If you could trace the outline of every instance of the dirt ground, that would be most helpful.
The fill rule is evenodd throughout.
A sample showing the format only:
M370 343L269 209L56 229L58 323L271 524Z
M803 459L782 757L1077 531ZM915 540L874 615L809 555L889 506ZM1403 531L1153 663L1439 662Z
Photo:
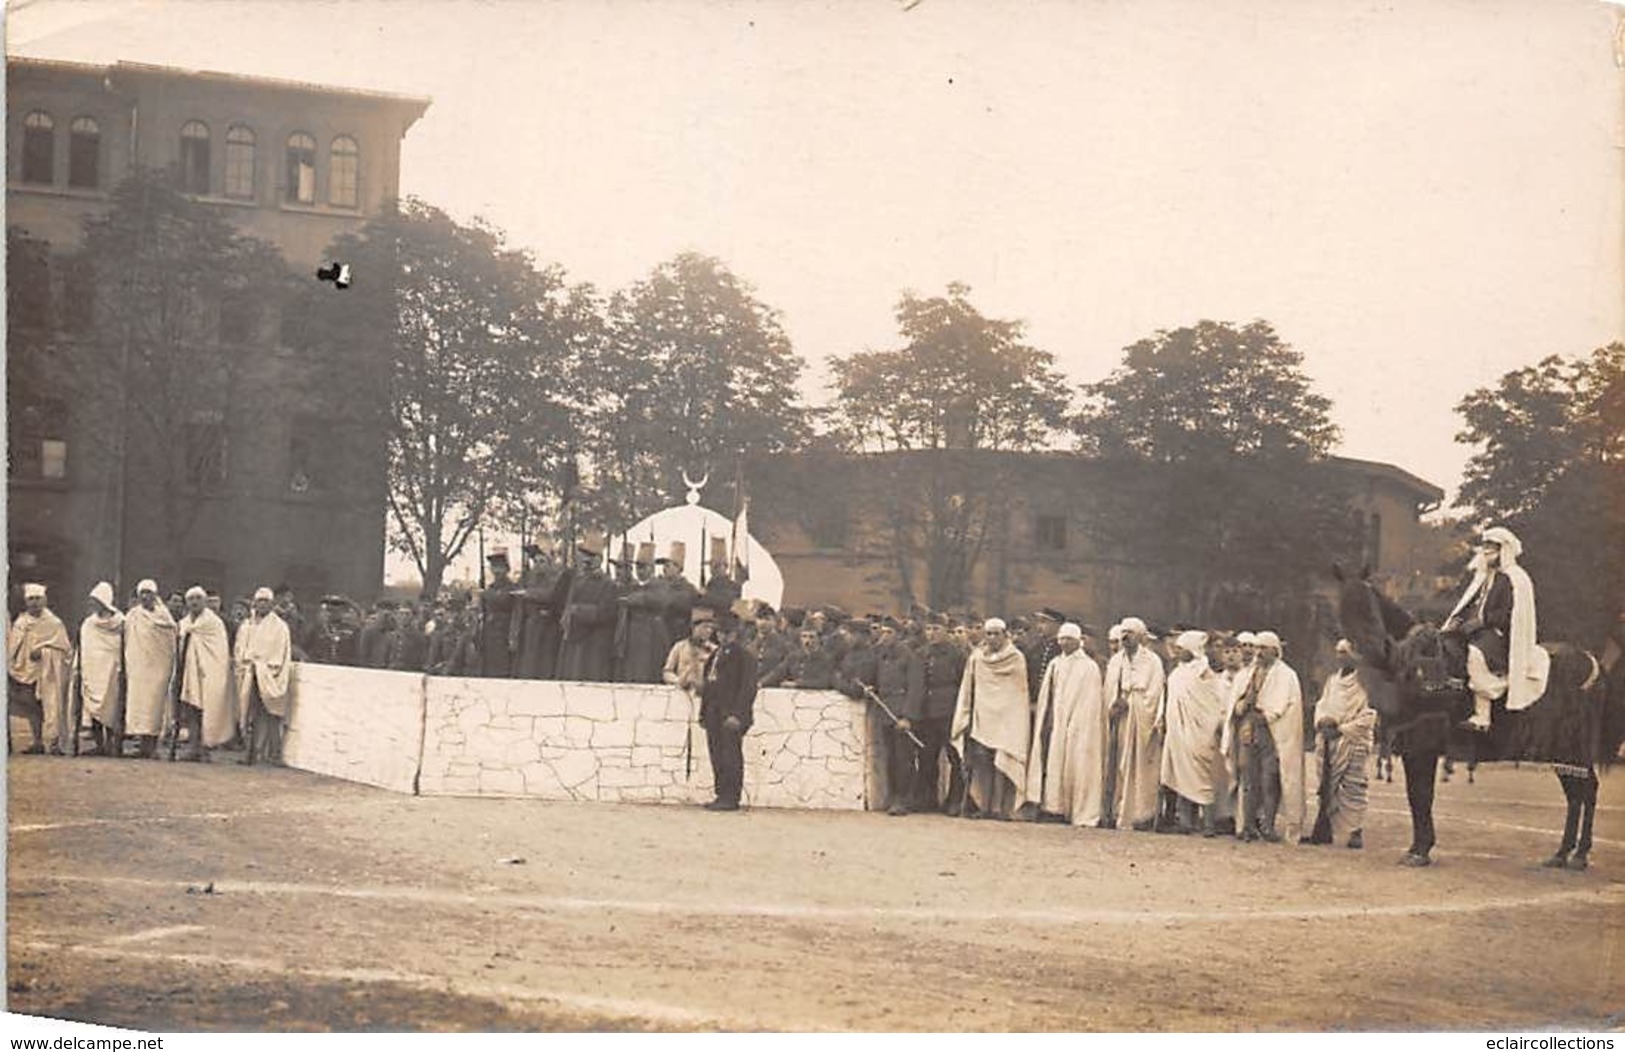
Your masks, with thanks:
M412 798L291 770L28 756L9 763L8 1002L12 1011L156 1030L486 1030L673 1029L870 1030L1597 1029L1625 1027L1625 771L1604 778L1590 871L1540 869L1561 834L1562 793L1547 770L1489 769L1440 787L1438 865L1414 871L1393 864L1409 839L1401 782L1375 785L1364 851L874 814L755 811L721 815L688 808Z

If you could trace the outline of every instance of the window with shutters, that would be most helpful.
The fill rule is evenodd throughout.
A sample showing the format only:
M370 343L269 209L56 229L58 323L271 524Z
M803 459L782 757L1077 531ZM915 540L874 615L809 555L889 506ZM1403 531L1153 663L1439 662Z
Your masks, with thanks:
M184 442L186 479L189 485L198 490L208 491L221 488L227 479L227 429L219 413L197 413L186 425Z
M299 204L313 204L316 198L316 142L309 134L295 133L287 140L284 196L287 202Z
M100 133L98 121L82 115L70 124L68 185L73 188L96 189L100 183Z
M29 183L50 184L54 182L54 120L49 114L42 111L33 111L26 115L23 122L22 181Z
M67 478L67 407L65 401L58 399L41 399L12 405L9 422L9 477L15 480L44 481L61 481Z
M243 125L235 124L228 129L225 150L224 192L226 196L238 199L251 200L255 195L256 135L251 129Z
M206 194L210 192L210 134L207 125L200 121L193 120L187 122L181 130L180 165L181 187L184 192L196 194Z
M1035 545L1040 551L1065 551L1067 544L1067 520L1065 515L1051 514L1040 514L1035 519Z
M329 187L329 203L335 207L354 208L358 206L359 152L356 140L347 136L341 136L334 139L330 152Z

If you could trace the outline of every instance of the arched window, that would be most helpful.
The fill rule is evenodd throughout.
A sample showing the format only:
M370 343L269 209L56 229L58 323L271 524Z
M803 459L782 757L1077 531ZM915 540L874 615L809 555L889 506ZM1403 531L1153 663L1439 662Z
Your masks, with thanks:
M98 121L90 117L82 116L71 121L70 130L68 183L69 187L95 189L99 184L99 168L100 134Z
M192 120L181 127L181 188L186 193L207 194L210 190L210 134L207 125L200 121Z
M253 199L255 195L255 168L256 138L252 129L236 123L228 128L225 150L225 181L224 192L226 196L241 199Z
M22 178L24 182L49 184L54 182L54 121L49 114L42 111L33 111L24 118L24 128L22 158Z
M316 192L316 142L310 135L303 133L293 133L287 141L286 158L286 200L291 203L314 204Z
M329 178L330 204L336 207L357 208L358 202L359 149L355 140L347 136L339 136L333 140L330 152L330 173Z

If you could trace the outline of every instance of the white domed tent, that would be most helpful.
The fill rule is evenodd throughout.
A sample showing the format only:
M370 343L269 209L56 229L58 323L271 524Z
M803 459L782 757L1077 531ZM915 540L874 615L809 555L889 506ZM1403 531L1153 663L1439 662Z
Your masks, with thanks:
M714 543L719 539L727 545L731 563L741 563L748 569L748 577L742 587L743 598L760 600L778 609L783 602L784 578L770 553L749 533L735 537L735 523L723 515L699 504L698 485L691 484L686 503L660 511L644 519L624 534L625 540L634 546L653 541L658 555L668 557L673 541L684 545L682 575L701 588L701 572Z

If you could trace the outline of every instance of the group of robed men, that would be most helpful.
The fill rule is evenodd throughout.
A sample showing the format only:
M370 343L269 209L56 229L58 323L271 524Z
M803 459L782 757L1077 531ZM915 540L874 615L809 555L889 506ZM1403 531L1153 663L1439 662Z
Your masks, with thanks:
M1337 644L1338 669L1327 681L1312 714L1312 744L1307 746L1300 676L1284 661L1282 641L1273 631L1231 635L1189 630L1159 641L1140 619L1131 617L1110 629L1104 670L1087 648L1083 626L1068 621L1041 635L1039 645L1017 646L1002 619L984 624L981 644L969 653L953 710L949 738L965 769L962 809L971 816L1005 818L1021 816L1082 826L1215 835L1229 831L1244 840L1331 843L1360 848L1376 717L1364 689L1359 655L1346 639ZM1315 821L1306 829L1307 798L1320 798Z
M160 598L155 581L141 580L128 610L119 610L111 583L98 583L88 596L89 609L74 638L50 607L43 585L24 585L24 607L8 629L8 698L28 716L33 740L24 752L80 755L80 727L87 724L92 740L89 753L124 757L126 740L133 744L135 756L152 757L162 737L170 740L172 753L184 737L188 745L183 759L203 760L211 750L242 744L245 763L280 759L282 721L286 717L293 655L289 627L276 611L271 589L256 590L247 615L230 626L210 604L208 592L197 585L185 591L178 614Z

